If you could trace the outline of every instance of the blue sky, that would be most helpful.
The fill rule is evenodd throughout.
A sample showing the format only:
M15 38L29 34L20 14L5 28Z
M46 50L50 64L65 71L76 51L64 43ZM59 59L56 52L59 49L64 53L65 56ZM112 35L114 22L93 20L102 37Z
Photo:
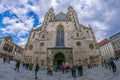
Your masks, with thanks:
M77 13L79 18L79 22L84 25L88 26L89 23L92 27L94 31L97 41L104 39L106 36L107 38L109 37L119 32L120 32L120 4L119 0L0 0L0 37L8 36L12 36L15 43L23 47L26 43L29 36L29 33L33 26L34 28L37 27L38 27L43 24L42 23L46 12L50 7L53 7L56 14L62 11L63 11L65 14L69 6L73 6Z

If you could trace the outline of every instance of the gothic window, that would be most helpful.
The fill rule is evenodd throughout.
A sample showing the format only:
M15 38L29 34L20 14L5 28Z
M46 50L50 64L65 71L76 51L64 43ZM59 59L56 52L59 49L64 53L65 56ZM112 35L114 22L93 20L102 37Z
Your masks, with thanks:
M29 45L29 50L32 50L33 49L33 45Z
M45 35L42 35L42 38L45 38Z
M59 25L57 28L57 35L56 39L57 37L56 42L56 46L64 46L64 29L62 25Z
M50 21L52 21L52 18L50 18Z
M35 33L34 32L32 38L36 37L35 36Z
M76 33L77 37L79 37L79 33Z
M75 26L76 28L76 24L74 24Z
M89 31L86 31L87 38L88 37L90 37L90 35Z

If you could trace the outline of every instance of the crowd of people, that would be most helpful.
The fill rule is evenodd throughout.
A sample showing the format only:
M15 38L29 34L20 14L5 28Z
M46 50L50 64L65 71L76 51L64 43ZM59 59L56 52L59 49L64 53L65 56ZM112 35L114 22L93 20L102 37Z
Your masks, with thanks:
M117 69L115 62L115 61L119 59L114 58L110 58L108 59L104 59L102 62L102 66L109 69L113 71L113 73L115 73Z
M71 66L71 67L66 65L62 65L62 66L55 67L51 66L50 65L47 69L47 74L49 75L53 75L53 71L58 72L62 72L64 74L68 74L66 73L71 72L72 77L76 77L78 73L78 76L83 76L83 66L81 65L75 65Z
M71 76L75 78L75 77L79 76L83 76L83 66L84 65L80 64L69 66L64 64L60 66L55 67L57 66L50 66L46 68L47 72L47 74L52 76L53 74L53 72L62 72L64 74L71 73ZM29 70L34 70L35 74L35 79L39 79L38 78L37 74L40 68L39 64L37 62L34 66L32 63L27 63L19 61L21 60L16 60L16 64L14 70L19 72L19 68L22 63L23 68ZM106 59L101 62L101 65L104 67L109 69L113 71L113 73L116 73L117 69L115 62L115 60L118 60L120 58L114 59L116 58L112 58L108 59L106 61ZM10 60L9 58L5 56L1 57L3 58L4 65L6 63L10 63L11 58ZM88 64L88 68L91 68L90 64L89 66ZM93 68L93 65L92 66Z
M57 66L58 67L54 66L50 66L46 68L47 72L47 74L52 76L53 74L53 72L62 72L64 74L71 73L71 75L72 77L83 76L83 65L82 64L72 65L74 66L70 66L63 64L65 65ZM34 66L32 63L25 62L27 63L23 62L19 61L21 60L15 60L16 63L15 66L14 70L19 72L19 68L21 64L22 68L29 70L34 70L35 75L35 79L38 79L37 72L38 74L39 69L41 69L39 65L38 64L37 62ZM9 62L10 64L10 59L4 56L3 59L3 61L4 63Z
M5 54L3 57L4 65L6 63L10 63L10 60L12 59L8 58Z

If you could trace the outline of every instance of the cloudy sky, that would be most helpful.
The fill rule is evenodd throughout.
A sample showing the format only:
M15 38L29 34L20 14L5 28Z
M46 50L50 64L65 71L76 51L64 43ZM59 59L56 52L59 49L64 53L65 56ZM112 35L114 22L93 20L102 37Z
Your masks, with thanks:
M120 32L120 0L0 0L0 37L8 36L12 36L15 43L23 47L27 41L27 39L29 35L29 33L33 26L34 27L38 27L43 24L42 23L46 12L51 7L53 7L56 14L62 11L65 13L66 13L69 6L73 6L77 13L79 18L79 22L84 25L88 26L89 23L92 27L94 31L97 41L99 41L106 37L108 38L109 37L119 32Z

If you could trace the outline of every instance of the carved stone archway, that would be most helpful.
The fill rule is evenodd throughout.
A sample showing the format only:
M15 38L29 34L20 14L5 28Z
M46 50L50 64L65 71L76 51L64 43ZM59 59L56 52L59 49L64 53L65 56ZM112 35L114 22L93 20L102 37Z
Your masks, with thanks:
M64 54L63 54L60 52L58 53L54 56L53 65L58 66L62 66L65 62L65 58Z

